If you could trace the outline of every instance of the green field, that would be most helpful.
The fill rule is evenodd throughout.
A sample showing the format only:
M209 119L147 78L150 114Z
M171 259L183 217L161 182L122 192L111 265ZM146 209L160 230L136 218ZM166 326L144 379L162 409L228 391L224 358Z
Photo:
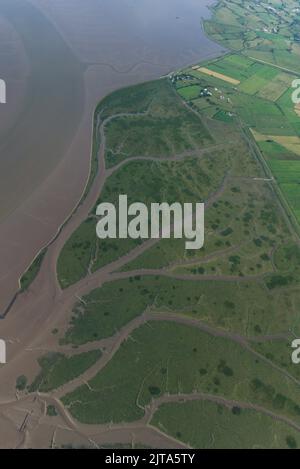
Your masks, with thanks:
M194 448L207 449L295 449L300 447L300 440L298 432L286 424L275 420L266 415L236 406L228 407L204 400L204 401L174 403L162 405L151 420L151 424L167 434L188 444Z
M266 286L255 281L250 281L241 283L237 281L227 282L221 280L200 282L195 280L184 281L176 279L153 276L143 277L138 276L128 279L107 283L101 288L93 291L83 299L84 304L78 302L74 307L70 326L61 343L70 343L76 346L113 336L135 318L141 315L147 310L160 314L170 312L177 314L181 317L186 317L203 321L212 326L251 337L264 334L275 334L288 329L296 320L296 311L292 308L286 311L289 295L284 290L277 292L275 298L272 291L266 291ZM246 317L244 311L244 304L249 304ZM300 295L293 295L295 301L299 302ZM290 269L289 275L295 275L295 270Z
M118 116L107 124L106 129L107 148L106 153L106 166L109 168L129 158L138 156L165 157L184 152L212 143L212 139L205 126L199 123L199 118L182 106L180 100L175 97L166 80L162 80L151 86L151 93L145 88L144 98L145 106L142 112L137 109L130 115L130 109L127 110L126 116L118 118L119 108L117 104L114 108L114 94L110 102L108 97L102 104L104 110L107 105L113 115ZM128 96L135 90L128 89ZM196 92L192 89L192 93Z
M211 37L236 50L237 35L243 39L243 44L240 48L240 52L250 58L241 58L241 66L237 60L238 55L232 55L232 59L225 58L211 64L212 68L216 66L223 69L229 75L236 76L238 71L241 84L238 88L238 92L233 93L233 107L241 117L247 126L257 130L263 134L277 136L298 136L300 131L300 119L295 110L295 106L292 101L292 83L299 75L300 70L299 61L299 27L298 2L291 0L280 4L274 1L261 5L256 2L247 2L247 11L243 6L243 2L221 0L213 9L214 14L212 20L206 22L207 31ZM276 178L280 184L281 193L286 199L296 218L300 223L300 202L297 173L288 169L293 167L293 161L299 159L299 153L291 147L287 148L259 143L261 148ZM230 72L230 60L232 64L232 72ZM287 162L277 162L278 158ZM255 59L266 62L255 62ZM257 72L252 73L255 67Z
M129 145L128 125L137 143L130 142L131 151L123 159L131 157L150 157L150 161L130 161L113 174L107 181L98 203L103 201L117 203L119 194L127 194L129 199L130 203L140 200L147 204L153 202L170 201L197 201L205 199L217 187L227 163L226 159L220 154L220 164L217 170L213 167L211 156L205 156L201 159L197 158L197 152L207 146L211 145L214 141L207 128L195 114L188 110L174 96L168 81L158 81L156 85L156 92L152 100L152 119L160 129L173 129L175 137L164 135L168 142L168 150L162 143L162 135L157 132L151 132L151 138L152 152L145 136L149 130L147 126L141 125L140 130L142 136L137 137L136 127L140 125L140 120L129 117L125 127L121 129L118 122L113 121L107 129L109 152L124 137ZM106 240L100 243L96 236L95 225L95 219L93 213L73 234L64 247L59 258L57 267L58 277L61 285L64 289L84 277L90 271L94 271L125 254L139 243L136 241L128 240L120 242L113 240ZM184 157L188 151L187 157L179 161L167 162L168 156L180 155ZM166 123L162 125L161 113ZM159 156L164 157L164 161L160 163ZM114 94L110 100L114 104ZM172 97L173 107L169 102ZM156 108L155 101L160 101ZM145 90L145 101L148 96ZM108 167L112 164L108 160ZM196 154L195 158L189 155Z
M194 78L191 87L195 88L198 84L211 90L213 96L208 100L189 97L189 104L201 114L228 123L237 121L231 117L237 115L244 125L260 134L265 135L265 139L257 142L269 166L280 185L280 193L286 200L296 219L300 222L300 202L297 172L293 171L300 156L299 145L281 143L282 137L298 137L300 129L300 118L297 114L292 99L292 82L298 77L299 65L298 55L290 50L296 51L292 43L279 32L284 21L289 25L296 14L289 13L287 4L279 10L275 1L269 18L266 14L266 5L259 7L256 2L248 2L248 10L246 14L241 2L221 1L213 8L214 14L212 20L206 23L208 33L219 42L226 41L231 49L237 49L230 43L237 39L225 39L232 34L232 38L237 34L245 40L239 52L232 53L212 61L206 61L204 67L240 81L239 85L235 86L191 69L182 71L183 75L192 74ZM247 27L256 23L256 33L250 41ZM185 94L188 96L188 86L185 86ZM288 2L291 7L296 2ZM257 31L259 25L262 31ZM295 37L299 34L295 30ZM278 22L278 28L274 25ZM273 43L273 47L267 45Z
M201 159L194 157L187 157L181 161L172 162L134 161L123 166L108 179L98 203L108 201L117 205L119 194L128 194L128 204L138 200L149 206L153 202L159 203L163 200L170 203L177 202L194 202L207 199L210 193L216 190L222 179L222 174L228 163L225 155L217 154L220 164L215 171L210 156L205 156ZM74 233L64 247L58 261L58 275L61 285L65 288L79 280L87 274L89 269L93 272L125 254L140 243L140 240L134 241L129 239L123 240L107 240L101 241L96 237L95 216L91 215Z
M79 376L96 362L100 358L102 354L100 350L95 350L95 351L73 355L68 357L60 353L50 353L40 358L39 363L41 370L40 372L33 382L29 387L30 392L40 391L41 392L47 392L57 388Z
M165 394L204 392L224 396L231 399L257 403L275 411L282 415L288 415L300 422L300 408L297 403L299 393L298 387L276 370L272 369L264 362L239 345L231 341L209 335L191 327L164 322L157 324L152 322L138 329L131 335L132 339L122 344L121 348L106 367L89 382L90 389L84 385L64 397L62 401L74 417L84 423L126 422L136 420L144 415L144 407L154 399Z
M208 35L217 42L232 50L241 52L252 60L255 59L263 60L270 63L299 72L300 71L299 58L299 51L295 44L299 36L297 8L299 8L299 3L295 0L288 0L283 3L275 1L271 1L264 3L254 1L234 0L219 0L213 8L213 16L211 20L205 21L205 28Z
M183 87L178 90L179 95L183 97L184 99L189 100L197 98L199 96L200 90L201 89L199 85L194 85Z

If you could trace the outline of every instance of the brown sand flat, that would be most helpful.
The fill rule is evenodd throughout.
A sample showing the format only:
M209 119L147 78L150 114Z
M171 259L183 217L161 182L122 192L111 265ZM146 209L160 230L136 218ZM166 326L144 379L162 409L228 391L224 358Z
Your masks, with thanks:
M14 32L15 39L13 45L9 42L10 34L1 46L0 52L6 53L6 59L0 65L0 69L7 84L7 103L1 105L1 113L10 119L10 125L3 127L0 122L0 220L2 221L32 194L33 190L39 186L62 159L79 125L84 103L83 68L50 21L38 10L25 0L1 0L0 15Z

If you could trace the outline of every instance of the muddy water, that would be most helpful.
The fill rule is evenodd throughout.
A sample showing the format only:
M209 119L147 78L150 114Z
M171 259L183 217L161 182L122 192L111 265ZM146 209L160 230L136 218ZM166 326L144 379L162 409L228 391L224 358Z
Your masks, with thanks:
M88 173L92 114L96 102L108 93L119 87L158 77L171 70L210 56L220 54L221 49L206 38L201 27L201 17L209 17L206 0L0 0L0 77L6 80L8 89L7 104L0 106L0 310L4 308L17 286L17 280L37 252L54 234L80 196Z
M8 21L15 30L16 39L11 41L18 64L14 65L14 58L7 55L1 64L0 54L0 67L2 78L6 80L8 88L7 105L1 105L1 114L13 113L13 108L19 103L14 100L15 93L22 93L22 101L19 105L19 110L5 132L1 134L0 147L0 218L30 194L40 181L47 176L61 158L80 121L84 102L84 88L81 65L52 25L38 10L23 0L0 0L0 12L4 20ZM4 41L1 45L2 58L10 45ZM27 66L22 71L22 55Z
M206 38L200 26L201 18L209 16L209 11L206 5L213 2L209 0L73 0L32 0L37 5L43 6L49 13L83 62L88 63L107 63L122 71L135 64L142 61L173 68L184 65L215 52L219 50L217 46Z

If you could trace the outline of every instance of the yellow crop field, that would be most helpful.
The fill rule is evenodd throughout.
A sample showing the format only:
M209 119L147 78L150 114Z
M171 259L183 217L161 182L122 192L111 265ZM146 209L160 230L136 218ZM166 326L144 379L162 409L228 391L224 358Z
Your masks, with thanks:
M195 68L195 70L196 70L207 75L212 76L216 78L220 79L234 85L239 85L240 83L240 81L228 76L203 67Z
M299 156L300 156L300 138L296 136L284 136L264 135L254 130L252 128L251 131L256 141L259 142L270 140L274 141L288 150Z
M293 76L286 73L279 73L273 80L265 85L260 91L258 95L263 98L275 102L282 96L287 89L289 89L293 80Z

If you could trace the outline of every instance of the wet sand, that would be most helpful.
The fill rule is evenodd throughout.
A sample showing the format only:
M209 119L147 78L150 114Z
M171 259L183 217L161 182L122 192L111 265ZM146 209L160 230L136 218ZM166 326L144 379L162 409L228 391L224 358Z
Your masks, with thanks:
M173 69L218 53L222 50L203 36L200 25L200 19L207 11L198 0L190 0L183 3L176 0L166 0L163 10L159 0L138 2L131 0L38 0L22 1L22 8L30 8L25 15L31 27L21 31L20 24L7 5L18 5L21 0L0 0L0 19L7 25L6 30L16 53L10 70L19 69L14 105L10 106L10 116L4 120L6 127L1 124L0 167L0 216L3 220L0 226L0 312L5 308L18 287L18 279L37 252L53 235L79 199L88 175L93 110L97 102L110 92L123 86L159 77ZM39 45L37 57L27 53L45 28L49 38ZM45 49L50 44L51 65L46 63ZM14 144L14 151L7 154L4 147L9 144ZM51 80L44 80L45 67L51 74ZM61 90L59 83L65 83Z
M15 33L15 40L11 41L15 57L9 53L6 62L0 64L0 68L8 87L7 104L1 106L2 115L10 112L14 107L15 92L20 88L23 96L21 105L9 130L1 134L0 147L0 216L2 220L33 192L57 165L72 140L80 122L84 107L84 97L83 66L56 30L40 11L25 0L0 0L0 14L5 21L9 22ZM2 47L3 53L10 49L5 41ZM15 83L15 89L10 89L11 83ZM26 68L21 65L26 60Z

